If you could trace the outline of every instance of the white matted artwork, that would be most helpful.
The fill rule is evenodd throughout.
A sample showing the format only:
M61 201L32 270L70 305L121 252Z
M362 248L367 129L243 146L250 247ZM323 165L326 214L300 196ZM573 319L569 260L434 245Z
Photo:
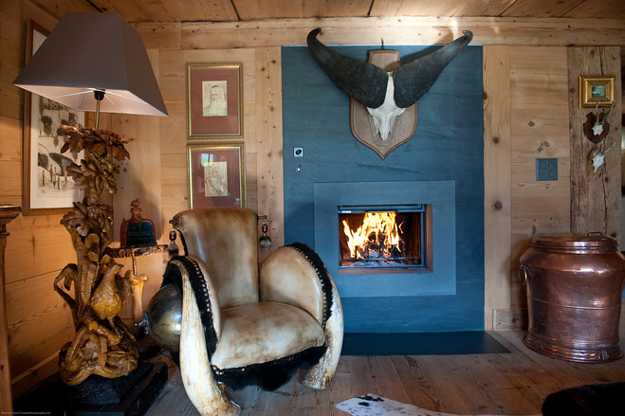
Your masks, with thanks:
M210 81L202 81L202 108L204 117L224 117L228 116L227 88L228 88L226 80L212 80Z
M75 111L59 103L31 93L25 128L25 147L28 157L24 159L25 167L25 179L29 184L24 196L25 211L48 209L60 209L72 207L73 202L81 199L82 193L68 173L67 168L80 162L83 156L83 152L76 154L69 152L61 153L61 149L64 143L62 137L58 137L57 130L63 124L84 125L84 113ZM30 38L32 42L32 56L47 38L45 31L35 24L31 23Z
M202 159L206 156L206 162L202 160L202 164L204 168L205 197L208 197L228 196L228 178L227 174L228 170L228 161L213 161L208 158L209 154L203 154Z
M395 401L373 394L365 394L367 395L355 397L337 404L336 408L353 416L461 416L456 414L434 411L423 409L413 405ZM465 416L490 416L488 415L462 415Z

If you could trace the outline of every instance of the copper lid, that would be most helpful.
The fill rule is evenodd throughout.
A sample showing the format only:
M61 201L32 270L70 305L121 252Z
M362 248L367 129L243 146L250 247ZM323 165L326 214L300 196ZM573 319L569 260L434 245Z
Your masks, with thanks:
M585 254L612 253L618 251L618 244L617 240L599 233L577 234L567 234L535 235L529 246L545 251L562 253Z

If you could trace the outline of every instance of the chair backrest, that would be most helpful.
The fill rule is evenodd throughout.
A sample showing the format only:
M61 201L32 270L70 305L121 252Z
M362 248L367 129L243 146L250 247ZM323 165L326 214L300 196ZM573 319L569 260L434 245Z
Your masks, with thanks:
M257 217L253 210L236 208L211 208L209 209L193 209L181 212L174 216L172 223L182 236L186 254L197 258L205 263L212 282L216 287L218 301L221 308L231 306L259 302L258 264Z

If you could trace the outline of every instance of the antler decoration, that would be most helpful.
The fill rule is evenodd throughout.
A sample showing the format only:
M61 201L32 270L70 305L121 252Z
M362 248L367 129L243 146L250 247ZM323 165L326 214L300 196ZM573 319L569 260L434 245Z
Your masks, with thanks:
M106 254L106 249L112 238L113 207L105 201L106 196L116 193L116 175L120 172L119 164L130 157L124 146L126 142L120 136L108 131L82 128L71 126L62 126L57 132L66 141L60 152L71 151L75 156L84 151L84 158L79 165L70 166L67 171L73 179L84 191L83 201L74 203L73 209L63 216L61 222L70 234L77 257L77 264L68 264L55 279L54 288L63 298L71 309L76 333L74 340L63 347L60 353L61 377L66 384L77 385L93 374L109 378L116 378L127 374L137 367L138 353L134 337L118 316L128 295L128 272L123 276L119 273L122 267Z

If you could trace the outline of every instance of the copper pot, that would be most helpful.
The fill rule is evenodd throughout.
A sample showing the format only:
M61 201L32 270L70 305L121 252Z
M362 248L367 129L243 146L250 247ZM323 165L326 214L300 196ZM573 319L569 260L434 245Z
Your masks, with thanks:
M520 260L522 276L526 279L529 319L528 333L524 340L525 345L531 349L548 356L576 362L605 362L622 358L618 336L621 299L625 277L625 257L619 252L617 240L598 234L579 235L563 234L536 236Z

